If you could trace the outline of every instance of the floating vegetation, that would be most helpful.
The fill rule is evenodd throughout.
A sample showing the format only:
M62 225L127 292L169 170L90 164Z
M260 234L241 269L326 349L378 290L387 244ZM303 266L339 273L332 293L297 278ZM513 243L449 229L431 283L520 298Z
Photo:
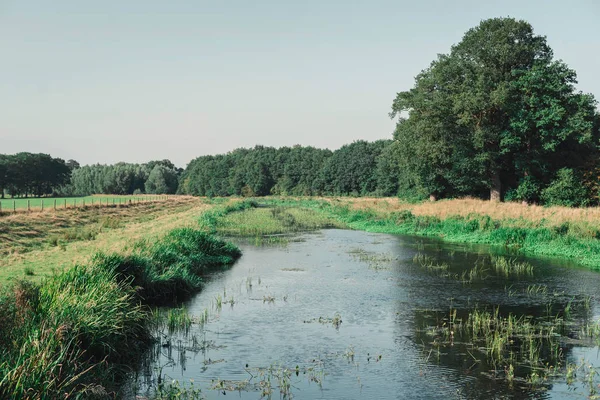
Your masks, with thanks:
M272 244L287 244L290 238L284 234L310 231L328 228L341 228L345 225L330 217L316 211L305 208L279 206L254 208L254 205L240 208L239 212L230 212L216 218L211 222L218 232L224 235L250 237L257 245Z
M465 283L471 283L477 280L484 280L489 276L488 272L489 270L480 265L477 265L472 268L462 272L460 280Z
M321 388L325 374L322 362L316 360L313 365L305 366L296 365L295 367L288 367L277 364L273 364L267 367L262 367L250 368L246 366L245 370L248 374L250 378L243 380L225 380L217 379L211 381L211 390L217 390L223 392L247 392L254 391L260 393L261 398L270 398L278 391L280 396L285 399L289 399L293 397L292 391L295 387L293 383L295 378L305 380L309 383L315 383Z
M215 309L217 310L221 310L222 308L223 301L221 295L219 294L215 297L214 301Z
M176 380L171 380L165 381L163 380L157 387L156 391L153 396L153 399L158 400L170 400L174 399L187 400L198 400L203 399L203 397L200 389L194 386L194 381L190 380L189 384L185 385Z
M184 331L187 335L192 325L192 319L185 308L172 308L168 310L167 317L167 326L170 333L178 331Z
M204 361L203 363L206 367L206 365L211 365L225 362L225 360L224 359L212 360L209 357L209 359Z
M307 270L300 268L299 268L282 268L281 271L288 272L303 272Z
M440 263L436 262L433 258L425 254L418 252L413 258L413 263L420 265L423 268L431 272L440 273L446 273L449 269L448 264L444 263Z
M524 291L529 296L546 296L548 293L548 287L545 285L537 284L533 284L526 287Z
M263 303L273 303L275 302L275 298L274 297L269 295L265 295L264 297L263 295Z
M382 270L389 270L393 261L397 259L390 254L384 254L369 252L359 248L355 248L348 252L352 257L354 259L364 263L367 263L370 269L377 271Z
M320 317L302 321L305 323L313 323L317 322L326 325L332 324L330 325L334 326L338 330L342 322L341 314L337 313L331 318L327 317Z

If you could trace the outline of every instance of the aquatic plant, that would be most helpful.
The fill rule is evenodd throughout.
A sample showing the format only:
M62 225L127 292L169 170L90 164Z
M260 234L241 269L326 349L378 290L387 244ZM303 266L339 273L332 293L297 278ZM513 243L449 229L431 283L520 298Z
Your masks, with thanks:
M534 267L530 264L526 262L521 262L513 258L501 257L503 256L497 257L491 256L491 263L494 270L500 275L506 277L512 277L510 276L518 277L527 275L529 276L533 275L534 271Z

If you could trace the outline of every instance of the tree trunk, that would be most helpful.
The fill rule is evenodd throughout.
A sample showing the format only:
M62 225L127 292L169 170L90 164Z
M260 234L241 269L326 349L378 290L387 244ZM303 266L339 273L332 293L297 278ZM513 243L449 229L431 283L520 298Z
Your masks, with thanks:
M433 194L430 194L429 199L432 203L433 202L437 201L437 195Z
M501 197L502 185L499 171L495 171L493 176L492 179L492 186L490 189L490 200L495 202L499 202L502 200Z

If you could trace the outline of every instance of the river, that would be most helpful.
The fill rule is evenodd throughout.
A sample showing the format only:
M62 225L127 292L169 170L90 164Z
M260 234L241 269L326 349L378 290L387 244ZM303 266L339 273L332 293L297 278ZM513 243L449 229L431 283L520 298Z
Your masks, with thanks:
M286 246L255 246L240 241L243 257L230 269L212 276L205 288L185 305L192 316L208 316L206 323L194 324L188 334L164 335L138 371L137 380L142 394L147 387L155 387L159 376L162 381L194 382L207 399L226 398L257 399L266 398L329 399L433 399L546 398L559 399L586 398L597 384L580 374L573 384L567 386L565 377L549 376L541 385L528 384L522 376L509 385L488 363L481 361L484 349L456 341L436 338L430 327L444 325L454 310L460 316L475 308L497 310L502 314L542 316L572 306L573 330L579 329L579 325L598 318L597 290L600 286L600 274L581 268L546 260L527 259L535 268L533 275L507 277L490 274L469 283L451 278L489 258L489 248L447 244L436 240L357 231L332 229L294 236ZM563 363L600 365L597 346L565 337L560 346ZM416 254L424 254L449 266L446 274L433 273L413 261Z

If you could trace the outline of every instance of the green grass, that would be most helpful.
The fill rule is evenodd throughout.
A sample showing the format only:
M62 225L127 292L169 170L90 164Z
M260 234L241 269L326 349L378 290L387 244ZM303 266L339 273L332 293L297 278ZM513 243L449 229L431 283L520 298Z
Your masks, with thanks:
M122 196L118 195L93 195L95 196L55 198L14 198L0 199L0 203L2 212L10 212L14 209L21 211L27 210L28 204L31 210L39 211L42 207L47 210L54 208L55 202L57 209L69 208L85 206L100 205L113 205L126 204L132 202L156 201L167 198L166 196L150 195L126 195Z
M426 236L440 238L446 241L490 245L505 251L528 255L556 257L569 260L592 269L600 270L600 232L592 231L581 226L586 222L566 222L559 226L547 225L545 220L534 222L509 219L495 220L486 215L474 214L467 216L450 216L444 219L432 216L417 216L406 210L395 212L384 211L376 209L353 209L346 205L339 205L321 200L265 199L260 202L266 205L307 208L324 214L353 229L383 233Z
M197 198L178 198L171 201L144 203L130 207L110 207L62 210L57 212L44 212L20 213L0 218L0 284L24 278L38 280L45 276L50 276L53 270L60 271L77 263L86 264L94 253L101 251L107 253L129 253L134 243L140 240L156 241L170 230L184 226L197 226L197 216L210 207ZM27 274L26 270L34 270L34 275Z
M258 237L308 231L327 228L344 228L344 224L331 217L307 208L299 208L275 206L276 207L265 207L253 208L242 208L241 212L230 212L217 219L217 222L212 225L214 230L221 235L228 236Z
M75 266L38 283L20 281L9 287L0 287L0 398L115 398L123 375L135 364L150 340L150 326L155 319L147 305L179 302L202 288L202 277L235 261L241 254L238 248L215 237L203 229L179 228L154 241L144 240L138 242L132 254L99 254L88 264ZM169 326L174 329L190 323L183 312L173 311L167 318Z

